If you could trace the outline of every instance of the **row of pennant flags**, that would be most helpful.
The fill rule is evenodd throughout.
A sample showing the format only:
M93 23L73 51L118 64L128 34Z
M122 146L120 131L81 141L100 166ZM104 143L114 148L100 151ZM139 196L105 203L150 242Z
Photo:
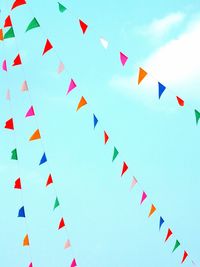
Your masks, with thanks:
M3 29L0 29L0 40L11 38L15 38L15 34L12 22L10 15L5 20L4 24L4 28L10 27L3 35ZM26 32L36 28L40 27L38 20L34 17L28 25L26 29ZM39 128L38 126L37 128L32 134L29 139L29 141L42 140ZM54 47L48 38L47 38L43 49L41 54L44 55ZM144 69L140 67L138 75L138 86L144 79L148 73ZM77 105L76 111L78 111L88 104L86 99L83 95ZM14 130L14 118L9 118L5 123L5 128L9 130ZM68 89L66 93L67 95L74 90L77 86L75 81L72 78L69 83ZM13 59L12 67L13 66L23 65L20 53ZM31 102L31 106L25 114L26 118L35 116L35 112L33 104ZM121 177L123 177L129 169L128 164L123 160L121 171ZM161 97L166 88L166 87L158 81L158 95L160 99ZM11 10L12 10L19 6L27 4L25 0L16 0L13 4ZM124 53L120 52L119 57L122 66L125 66L128 58ZM83 34L85 34L87 30L88 26L86 23L79 19L79 24ZM44 164L48 162L47 157L45 151L38 162L39 166ZM11 152L11 160L18 160L18 155L17 148L14 148ZM21 91L24 92L26 91L30 94L27 81L24 80L21 87ZM65 67L64 63L60 61L57 69L57 73L60 74L64 71ZM148 197L146 192L142 189L140 205L142 205ZM22 190L22 186L21 179L19 178L15 181L14 188ZM63 215L58 224L58 230L65 228L65 221ZM157 210L155 205L151 204L148 216L150 218ZM113 150L112 161L114 162L119 154L118 149L114 146ZM18 217L25 217L25 209L24 205L18 210ZM172 228L168 228L165 239L165 242L174 235L171 229ZM188 252L184 249L182 258L180 263L184 263L189 256ZM23 246L30 246L29 238L28 234L26 234L23 241ZM100 38L100 41L104 48L107 49L109 44L108 41L103 38ZM49 174L46 183L46 187L54 183L53 179L51 174ZM8 67L6 59L2 63L2 71L8 72ZM99 121L97 117L93 112L93 125L95 129ZM106 131L103 131L104 137L104 144L106 145L110 138ZM138 184L138 181L134 176L131 182L131 190ZM59 11L62 13L68 9L62 4L58 2ZM58 208L60 204L58 197L56 196L53 208L54 210ZM177 248L181 246L180 240L176 240L172 251L174 252ZM161 215L159 218L159 229L160 231L165 221ZM197 124L200 118L200 112L195 110L196 122ZM184 106L184 102L181 98L177 96L177 101L180 106ZM71 248L71 243L68 238L64 246L66 248ZM74 267L78 265L75 258L73 258L70 267ZM9 90L7 90L6 95L6 99L10 101L11 99L11 95ZM32 261L29 265L29 267L33 267ZM192 260L193 265L196 265L194 261Z

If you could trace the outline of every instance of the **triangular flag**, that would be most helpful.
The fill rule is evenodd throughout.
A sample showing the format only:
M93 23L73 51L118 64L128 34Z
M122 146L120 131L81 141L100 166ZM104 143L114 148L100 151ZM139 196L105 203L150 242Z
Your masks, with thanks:
M47 38L46 42L42 55L43 55L53 48L53 47L49 40Z
M76 111L77 111L85 105L87 104L87 102L83 96L82 96L77 107Z
M19 210L18 215L18 217L25 217L25 210L23 205Z
M65 225L64 219L62 218L61 218L58 228L58 230L64 227Z
M58 74L62 73L64 70L64 66L63 62L60 61L57 71Z
M37 129L29 139L29 141L38 140L36 139L41 139L41 137L39 129Z
M26 30L26 32L30 30L35 28L40 27L40 25L35 17L34 17L30 23L29 24Z
M148 217L151 217L156 210L156 207L152 204Z
M73 259L71 264L70 267L76 267L77 265L76 261L77 260Z
M180 243L177 239L174 246L172 253L173 252L180 246Z
M11 151L11 159L14 160L18 160L17 149L13 149L15 150Z
M108 41L103 38L100 38L100 41L103 47L106 49L108 48Z
M60 204L58 199L57 196L54 204L54 209L53 207L54 211Z
M24 0L16 0L13 4L11 10L12 10L17 7L22 5L26 4L26 1Z
M140 203L141 204L144 202L147 197L147 194L143 191Z
M7 121L6 122L4 128L12 130L14 130L14 125L12 117L11 119L10 119Z
M30 262L29 267L33 267L33 264L31 263Z
M39 165L41 165L45 163L46 162L47 162L46 154L44 153L40 161Z
M8 102L11 98L10 94L10 90L8 89L6 93L6 100L8 100Z
M53 180L51 174L49 174L46 184L46 186L47 186L53 183Z
M183 101L180 97L176 96L178 103L180 106L184 106L184 99Z
M10 16L8 16L5 20L4 24L4 28L8 27L12 27L12 24Z
M14 31L12 27L4 34L4 39L12 38L15 37Z
M70 240L68 240L65 242L64 249L67 249L71 247L71 243Z
M139 69L138 82L138 86L142 81L142 80L146 77L147 73L144 69L140 68Z
M35 114L33 106L31 106L27 112L25 116L26 117L34 116Z
M188 256L188 254L185 250L183 256L181 263L185 263L184 262Z
M130 188L132 190L138 182L136 178L134 177L133 177Z
M113 162L115 160L119 153L116 147L114 147L113 155L112 160Z
M88 27L88 25L81 20L79 18L79 23L83 33L84 35Z
M168 229L167 236L166 234L165 243L173 233L172 233L171 229Z
M2 69L5 71L7 71L7 63L5 59L2 64Z
M22 64L20 54L18 54L14 60L12 66L22 65L20 64Z
M121 174L121 178L124 174L128 169L128 166L124 161L123 164L122 171Z
M0 41L3 41L4 37L3 36L3 29L0 29Z
M68 89L67 94L71 92L75 87L76 89L76 84L73 79L71 79Z
M120 53L120 60L123 66L125 65L128 59L128 57L124 54L121 52Z
M160 230L164 222L164 220L161 216L160 219L159 226L159 230Z
M59 8L59 10L62 14L67 8L65 6L58 2Z
M195 115L196 119L196 123L197 125L200 118L200 112L195 109Z
M93 114L94 128L94 130L96 126L98 122L97 116L96 118L95 114Z
M159 100L161 96L162 95L166 88L164 85L159 82L158 81L158 85L159 89L158 87L159 91Z
M25 80L22 85L21 87L21 91L24 92L24 91L28 91L28 85L26 80Z
M22 189L21 184L21 179L19 178L15 181L14 188L15 189Z
M23 241L23 246L29 246L29 239L28 234L26 234Z
M109 138L108 134L104 131L104 144L106 144L108 142Z

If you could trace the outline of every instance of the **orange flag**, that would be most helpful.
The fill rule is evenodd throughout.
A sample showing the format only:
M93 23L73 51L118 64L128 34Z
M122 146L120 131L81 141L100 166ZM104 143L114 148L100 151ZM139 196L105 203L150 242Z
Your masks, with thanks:
M77 107L77 110L75 111L77 111L85 105L87 104L87 102L83 96L82 96L80 101Z
M26 234L23 241L23 246L29 246L29 239L28 234Z
M152 204L148 217L151 217L154 212L156 211L156 207Z
M0 29L0 41L3 41L3 31L4 30Z
M138 86L142 81L142 80L146 77L147 73L144 69L140 68L139 69L138 82Z
M29 139L29 141L38 140L36 139L41 139L41 137L39 129L37 129Z

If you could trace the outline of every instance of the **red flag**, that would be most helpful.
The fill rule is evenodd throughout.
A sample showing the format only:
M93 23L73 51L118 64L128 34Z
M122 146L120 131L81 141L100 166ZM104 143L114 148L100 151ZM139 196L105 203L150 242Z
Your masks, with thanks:
M183 101L180 97L176 96L178 103L180 106L184 106L184 99Z
M106 144L107 143L109 138L108 134L104 131L104 144Z
M169 228L167 234L165 241L166 242L172 234L172 232Z
M13 4L11 10L12 10L17 7L22 5L26 4L26 1L24 0L16 0Z
M80 26L82 30L82 31L84 35L88 27L88 25L81 20L79 19Z
M5 27L12 27L12 24L10 16L9 16L5 19L4 26Z
M47 186L53 183L53 180L51 174L49 174L49 176L47 180L46 185Z
M46 42L43 52L43 54L41 55L43 55L53 48L53 47L49 40L47 38Z
M123 164L121 176L122 177L124 173L128 170L128 167L126 163L124 161Z
M20 54L18 54L14 60L12 66L14 66L22 64Z
M185 250L183 256L181 263L185 263L184 262L188 256L188 254Z
M62 218L61 218L58 228L58 230L64 227L65 225L64 219Z
M21 184L21 179L19 178L15 181L14 188L17 189L22 189Z
M4 128L12 130L14 130L14 125L12 117L11 120L10 118L7 122L6 120L5 127Z

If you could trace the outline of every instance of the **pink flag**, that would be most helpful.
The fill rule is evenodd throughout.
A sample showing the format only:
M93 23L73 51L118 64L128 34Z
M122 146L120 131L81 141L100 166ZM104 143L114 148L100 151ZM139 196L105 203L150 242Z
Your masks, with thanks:
M60 61L57 71L58 74L62 73L64 70L64 64Z
M132 190L134 188L138 181L137 180L134 176L133 178L130 189Z
M66 249L70 248L71 245L70 240L68 240L65 242L64 249Z
M140 204L142 204L147 197L147 194L143 191L141 200Z
M31 106L25 116L26 117L34 116L35 114L33 106Z
M2 64L2 69L5 71L7 71L7 64L5 59Z
M28 85L26 81L24 81L22 85L21 90L21 91L25 92L23 91L28 91Z
M9 100L11 99L10 94L10 90L8 89L6 93L6 100L10 101Z
M33 264L31 263L30 262L29 267L33 267Z
M70 92L75 88L76 88L76 85L73 79L71 79L68 89L67 94Z
M125 65L128 59L128 57L124 54L121 52L120 53L120 59L123 66Z
M76 260L74 258L73 260L70 267L76 267L77 265Z

